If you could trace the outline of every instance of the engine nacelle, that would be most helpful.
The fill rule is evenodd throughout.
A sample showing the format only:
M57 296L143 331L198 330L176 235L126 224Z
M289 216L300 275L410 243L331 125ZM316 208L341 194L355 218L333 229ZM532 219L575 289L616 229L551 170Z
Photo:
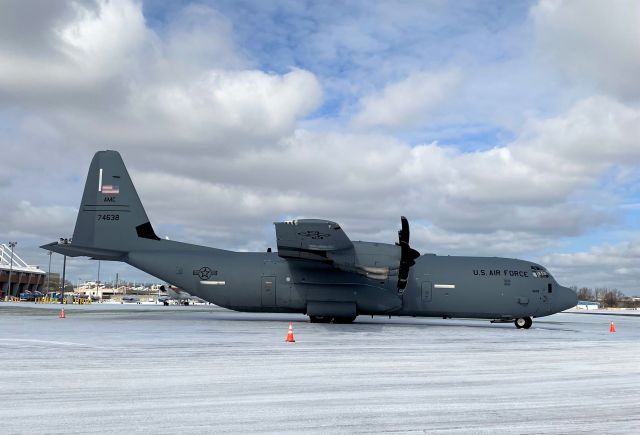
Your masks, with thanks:
M353 242L353 249L328 252L327 257L332 263L338 269L350 272L354 272L376 281L385 281L391 276L397 276L400 264L401 250L400 246L388 244L371 242Z

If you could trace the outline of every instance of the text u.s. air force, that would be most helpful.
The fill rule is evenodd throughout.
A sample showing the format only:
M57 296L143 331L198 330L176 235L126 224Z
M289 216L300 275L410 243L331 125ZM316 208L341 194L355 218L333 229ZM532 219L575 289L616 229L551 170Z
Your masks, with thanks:
M496 269L473 269L473 276L485 276L517 277L528 278L531 276L528 271L502 269L504 270Z

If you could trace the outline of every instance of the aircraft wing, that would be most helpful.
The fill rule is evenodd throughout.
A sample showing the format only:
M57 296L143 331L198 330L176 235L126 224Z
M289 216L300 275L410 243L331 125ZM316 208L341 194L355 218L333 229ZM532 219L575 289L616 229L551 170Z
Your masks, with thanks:
M275 223L278 255L284 258L295 258L326 261L330 262L328 253L339 251L353 250L353 244L338 224L332 221L316 219L301 219Z
M278 252L278 256L289 259L300 259L320 261L343 271L359 274L378 282L383 282L392 277L398 281L397 287L401 292L406 286L410 268L415 264L415 259L419 257L421 253L409 247L409 225L406 217L401 217L402 228L399 232L399 243L391 244L368 242L352 242L337 223L332 221L316 219L304 219L275 223Z

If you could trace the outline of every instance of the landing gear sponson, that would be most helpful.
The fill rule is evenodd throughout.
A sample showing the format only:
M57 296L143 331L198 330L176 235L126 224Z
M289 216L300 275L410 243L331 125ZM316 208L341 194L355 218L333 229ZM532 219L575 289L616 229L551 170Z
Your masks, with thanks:
M345 324L352 323L356 317L347 317L325 316L317 316L309 315L310 323L324 323Z

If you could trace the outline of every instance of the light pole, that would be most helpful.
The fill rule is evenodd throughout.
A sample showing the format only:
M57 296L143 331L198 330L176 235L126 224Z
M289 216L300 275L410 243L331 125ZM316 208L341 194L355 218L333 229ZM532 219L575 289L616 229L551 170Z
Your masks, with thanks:
M98 268L96 286L96 298L98 298L100 281L100 266L101 264L99 259L98 262Z
M61 304L65 303L64 302L65 279L66 277L66 255L63 255L64 259L63 260L63 272L62 279L61 300ZM58 244L61 245L67 245L71 243L73 239L69 238L60 238Z
M13 258L14 248L17 244L17 242L11 242L10 240L9 245L10 249L11 247L11 253L10 268L8 282L8 287L6 299L8 302L9 296L13 295L12 294L12 284L11 280L12 276L12 270Z
M50 291L50 281L51 267L52 251L48 251L49 260L49 264L47 278L47 283L45 292L45 296L47 296Z

